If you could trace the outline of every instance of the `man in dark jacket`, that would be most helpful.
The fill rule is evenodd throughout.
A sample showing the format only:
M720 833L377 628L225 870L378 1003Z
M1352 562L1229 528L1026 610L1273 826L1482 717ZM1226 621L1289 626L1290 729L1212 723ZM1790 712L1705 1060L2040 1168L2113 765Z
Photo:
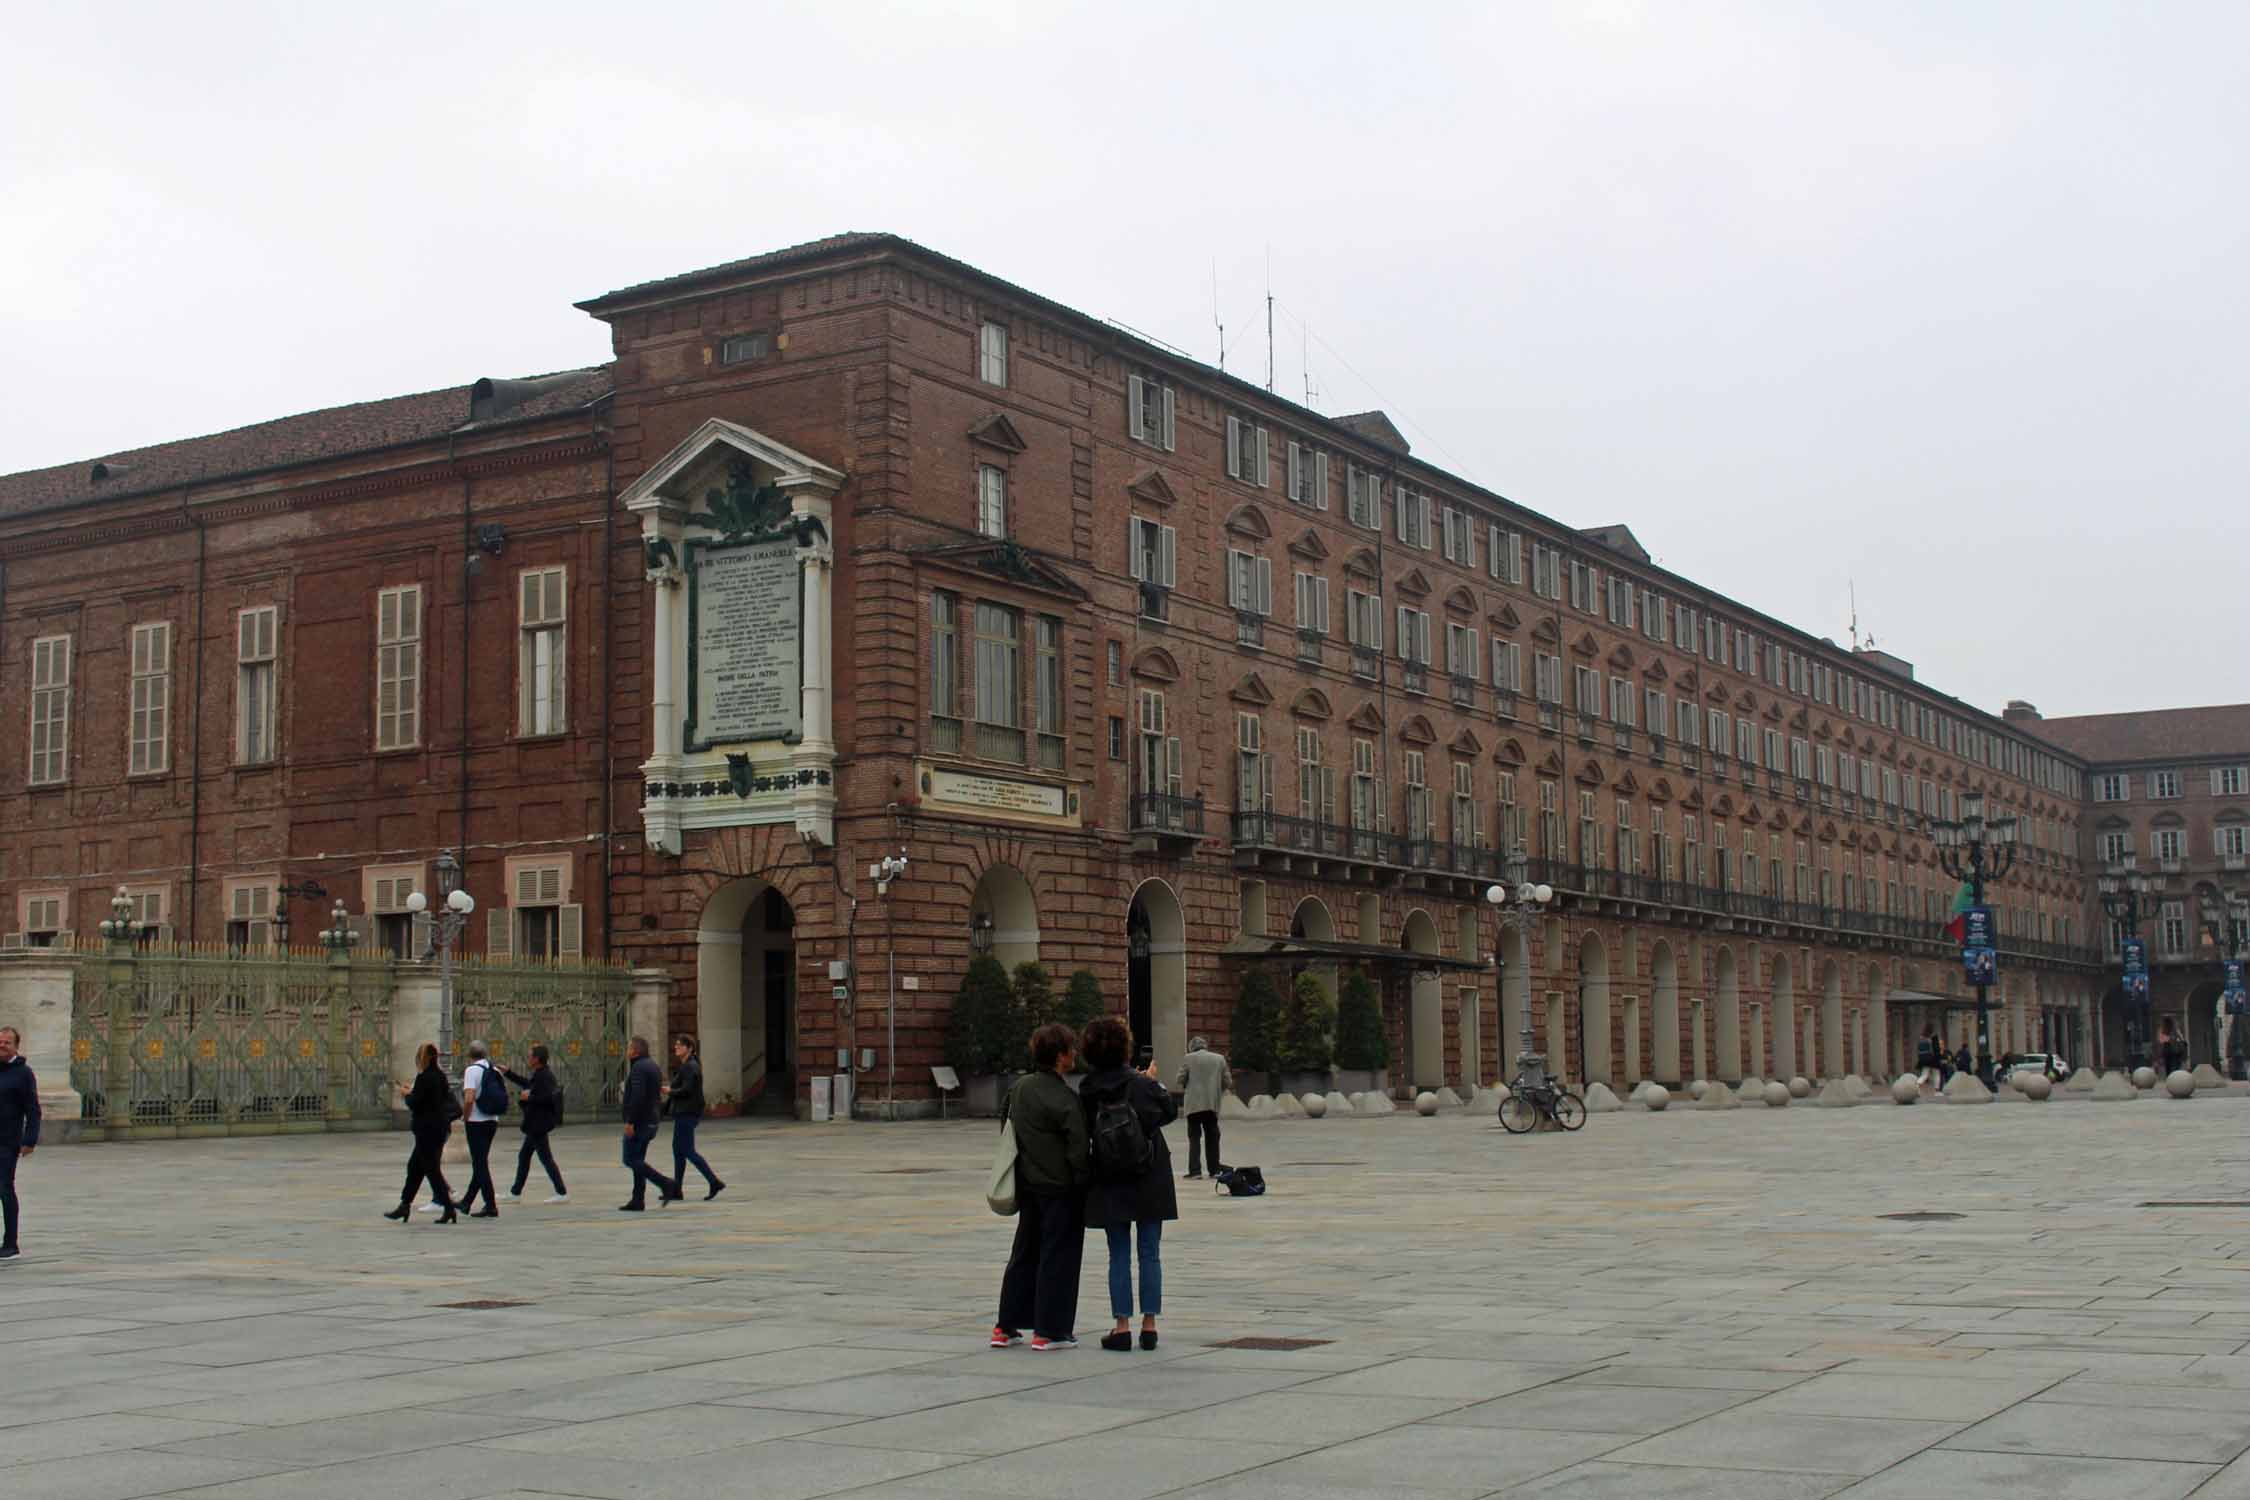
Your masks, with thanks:
M568 1191L551 1150L549 1137L561 1121L561 1087L550 1065L550 1052L543 1043L530 1047L532 1071L528 1077L507 1069L502 1071L509 1082L521 1090L521 1127L524 1133L514 1182L507 1195L513 1200L521 1197L534 1155L540 1161L555 1191L547 1203L567 1203Z
M665 1108L673 1120L672 1148L675 1167L674 1182L683 1188L686 1165L692 1162L707 1181L706 1201L716 1198L725 1187L696 1148L696 1131L706 1107L700 1063L694 1036L682 1033L672 1040L674 1067L665 1094Z
M622 1097L623 1137L623 1162L632 1175L632 1197L619 1211L645 1211L645 1184L654 1183L659 1190L660 1205L680 1198L679 1184L669 1180L648 1165L645 1157L657 1133L664 1084L661 1070L650 1055L647 1039L635 1036L628 1045L629 1066Z
M16 1027L0 1027L0 1221L4 1221L4 1238L0 1238L0 1259L18 1256L19 1204L14 1186L18 1160L30 1157L39 1142L41 1115L34 1072L20 1054L21 1036Z
M997 1319L989 1341L994 1348L1021 1342L1021 1329L1031 1327L1033 1351L1077 1348L1074 1327L1084 1240L1084 1192L1091 1175L1086 1117L1077 1096L1063 1079L1073 1060L1078 1040L1068 1027L1052 1023L1037 1029L1032 1038L1034 1070L1016 1082L1003 1105L1003 1121L1013 1123L1017 1152L1018 1226L1003 1278Z

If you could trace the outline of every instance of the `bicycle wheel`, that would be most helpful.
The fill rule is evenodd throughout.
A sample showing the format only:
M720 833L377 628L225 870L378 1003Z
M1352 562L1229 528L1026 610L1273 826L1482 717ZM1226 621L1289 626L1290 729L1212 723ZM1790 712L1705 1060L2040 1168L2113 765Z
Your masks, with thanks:
M1501 1101L1498 1111L1499 1120L1504 1129L1510 1133L1518 1134L1530 1132L1537 1123L1538 1110L1528 1099L1512 1093Z
M1566 1131L1573 1131L1582 1127L1586 1120L1586 1112L1583 1104L1576 1096L1563 1092L1555 1098L1553 1113L1558 1124Z

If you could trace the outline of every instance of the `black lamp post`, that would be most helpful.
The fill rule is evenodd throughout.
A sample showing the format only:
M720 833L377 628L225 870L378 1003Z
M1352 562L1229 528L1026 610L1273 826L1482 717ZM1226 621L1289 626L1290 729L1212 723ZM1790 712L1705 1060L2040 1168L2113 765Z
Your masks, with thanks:
M1486 887L1485 898L1494 909L1501 933L1527 930L1541 917L1555 897L1551 886L1530 881L1527 851L1520 841L1503 862L1503 882ZM1533 1085L1545 1082L1547 1059L1537 1049L1528 993L1522 1011L1517 1074ZM1495 984L1501 988L1495 1005L1504 1005L1503 943L1496 943L1494 955Z
M323 901L328 899L329 894L323 885L315 879L302 882L281 884L276 888L274 921L276 930L276 947L285 954L288 948L289 902L294 898Z
M2130 860L2109 863L2096 883L2104 912L2121 927L2128 944L2138 942L2141 921L2153 917L2166 894L2164 877L2142 872ZM2130 1071L2148 1063L2150 1000L2144 963L2139 972L2139 989L2135 991L2131 964L2127 965L2125 992L2126 1067Z
M2017 821L2012 817L1987 819L1983 792L1968 792L1960 798L1961 820L1936 822L1931 826L1940 864L1950 878L1970 884L1973 907L1984 908L1986 883L1998 883L2013 866L2017 845ZM1989 991L1995 975L1992 965L1983 965L1971 972L1977 996L1976 1023L1976 1072L1988 1088L1992 1085L1989 1027Z
M440 960L439 1067L450 1078L454 1031L453 953L477 905L461 884L461 865L451 851L442 851L434 861L439 900L433 912L429 899L420 891L410 892L407 903L410 913L430 918L430 946L415 957L424 962L434 953Z

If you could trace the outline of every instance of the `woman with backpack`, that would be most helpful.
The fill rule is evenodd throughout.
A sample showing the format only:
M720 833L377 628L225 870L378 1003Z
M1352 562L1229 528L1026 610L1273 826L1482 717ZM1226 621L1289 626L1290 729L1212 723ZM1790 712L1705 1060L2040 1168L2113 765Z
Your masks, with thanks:
M411 1086L398 1085L410 1116L413 1144L399 1207L385 1214L386 1218L409 1222L415 1198L426 1178L438 1203L445 1207L438 1224L456 1223L456 1206L440 1166L452 1120L460 1116L460 1105L444 1073L437 1066L438 1051L434 1044L425 1042L416 1052L417 1077Z
M1143 1351L1155 1349L1162 1296L1160 1245L1163 1221L1178 1219L1174 1174L1162 1127L1177 1117L1175 1099L1159 1080L1154 1062L1143 1072L1126 1067L1134 1041L1126 1021L1106 1016L1088 1024L1081 1041L1088 1075L1081 1083L1080 1099L1087 1121L1094 1178L1086 1202L1086 1225L1104 1230L1109 1254L1109 1285L1114 1327L1101 1341L1103 1349L1120 1352L1132 1349L1133 1261L1138 1259L1142 1318L1138 1344Z

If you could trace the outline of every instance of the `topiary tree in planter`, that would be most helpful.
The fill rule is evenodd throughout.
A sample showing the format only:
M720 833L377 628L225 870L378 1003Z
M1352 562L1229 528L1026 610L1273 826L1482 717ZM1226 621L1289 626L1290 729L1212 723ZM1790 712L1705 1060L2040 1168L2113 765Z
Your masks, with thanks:
M1103 996L1098 979L1091 970L1081 968L1071 973L1055 1019L1081 1033L1087 1024L1105 1013Z
M1308 972L1297 975L1290 993L1282 1007L1277 1045L1280 1066L1289 1077L1285 1082L1292 1092L1326 1091L1332 1054L1331 1035L1335 1016L1319 981Z
M1382 1088L1389 1057L1389 1047L1376 986L1363 970L1354 969L1344 979L1338 999L1336 1028L1335 1067L1341 1072L1361 1075L1339 1083L1348 1093Z
M1037 961L1028 961L1016 966L1013 975L1013 989L1018 1016L1026 1034L1058 1018L1055 994L1049 973Z
M945 1061L964 1080L964 1103L997 1108L997 1075L1025 1070L1029 1065L1025 1028L1006 970L998 960L986 955L972 959L957 992L949 1021L944 1050ZM972 1079L984 1081L974 1088L969 1086Z
M1269 975L1259 966L1247 970L1231 1018L1228 1050L1233 1068L1239 1073L1271 1075L1279 1066L1280 999ZM1273 1091L1270 1075L1267 1092Z

